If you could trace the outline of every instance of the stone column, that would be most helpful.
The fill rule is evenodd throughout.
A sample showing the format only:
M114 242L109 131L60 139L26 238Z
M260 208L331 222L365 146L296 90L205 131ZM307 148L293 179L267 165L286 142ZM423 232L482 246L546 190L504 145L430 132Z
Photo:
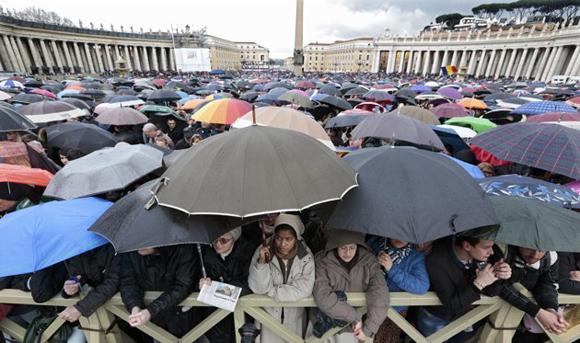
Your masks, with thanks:
M426 53L425 62L422 69L421 73L425 76L430 70L431 64L431 50L427 50Z
M159 64L157 51L158 51L157 47L152 47L152 69L159 71L160 69Z
M405 72L408 74L410 74L412 69L412 67L414 63L414 57L415 51L411 50L409 52L409 57Z
M67 64L70 69L73 74L74 72L74 65L67 42L66 41L62 41L62 45L65 57Z
M94 50L97 62L98 69L98 73L103 73L104 71L103 59L102 56L101 51L101 47L99 44L95 44L94 46Z
M162 71L166 71L168 70L167 65L167 52L166 48L162 47L161 48L161 67Z
M394 50L390 50L389 53L387 65L387 73L391 73L395 71L396 55L396 51Z
M142 47L143 51L143 69L144 67L145 71L149 71L151 70L151 66L149 56L148 48L145 46Z
M506 49L502 49L502 50L498 64L497 68L494 75L494 79L498 79L503 68L503 65L507 51Z
M53 63L52 58L47 48L46 47L45 41L42 39L40 39L40 44L42 52L44 56L44 59L46 63L46 65L52 72L53 68L52 70L54 64Z
M485 61L487 50L482 50L481 57L480 55L479 63L477 63L477 67L475 73L475 77L479 77L482 74L485 63Z
M93 65L92 55L90 49L89 44L85 42L84 44L83 44L86 56L87 57L88 69L89 72L94 74L95 72L94 63Z
M422 64L422 59L423 51L419 50L417 53L417 58L414 70L414 74L421 73L422 69L421 70Z
M514 78L517 82L517 80L520 76L523 70L523 69L528 52L529 49L524 49L522 55L522 56L518 64L518 66L515 73Z
M26 72L31 72L31 67L32 63L26 49L25 48L21 38L19 37L15 37L16 46L21 52Z
M169 59L170 57L169 63L170 61L170 67L172 71L176 71L176 65L174 49L170 48L170 54Z
M518 51L517 49L512 49L512 53L509 60L505 74L506 77L509 77L513 68Z
M397 71L402 73L403 72L404 64L404 59L405 51L403 50L400 51L400 56L399 65Z
M77 42L74 42L73 45L74 47L76 60L80 69L82 73L86 72L86 69L85 69L80 49Z
M16 60L16 58L14 52L11 47L8 37L9 36L3 35L2 37L3 41L4 49L8 52L7 57L5 60L3 57L3 62L7 70L16 71L17 71L18 67ZM2 54L2 56L6 56L5 54Z
M545 66L543 71L539 77L538 81L542 81L547 78L553 63L555 61L555 57L559 48L560 47L553 46L547 60L544 65Z
M135 70L132 57L131 57L129 48L126 44L125 46L123 46L124 55L124 59L128 70L131 71Z
M551 47L546 47L546 48L542 54L541 57L539 64L534 73L534 78L536 81L540 81L544 72L548 58L551 53L552 49Z
M443 66L447 66L448 63L447 63L449 59L449 50L446 49L444 52L442 62L440 63L440 67Z
M61 58L60 53L57 46L56 41L52 40L51 39L51 44L55 59L56 64L62 74L64 71L63 69L64 65Z
M527 70L524 76L525 79L529 79L531 77L535 64L536 59L538 55L540 49L538 48L534 48L534 51L528 63Z
M439 50L435 50L434 55L434 62L431 69L431 74L435 74L439 75L440 73L441 59L441 55Z
M468 65L467 70L467 75L473 75L476 61L477 54L477 50L473 50L471 56L470 56Z
M138 48L137 46L133 46L134 67L135 70L139 71L143 71L143 69L141 67L141 63Z
M108 64L108 70L112 72L113 70L114 72L115 68L112 57L111 58L110 46L108 45L104 45L105 54L106 56L106 60Z
M453 65L457 66L457 61L459 56L459 52L458 50L454 50L452 56L450 64Z
M25 51L20 50L16 43L15 37L13 36L9 36L9 40L16 57L16 63L17 61L19 67L18 70L22 72L26 72L27 71L22 55Z
M487 66L487 67L485 71L485 77L491 76L492 72L492 69L494 65L494 61L496 54L497 49L495 49L491 51L491 54L490 59Z
M458 66L458 69L460 69L464 67L467 59L468 50L464 50L462 53L460 61Z
M551 65L548 73L544 78L545 82L550 80L552 76L559 74L561 61L560 62L560 58L564 49L564 46L559 46L556 52L556 54Z
M575 67L580 61L578 58L578 57L580 54L580 45L576 45L578 46L575 46L574 52L572 55L572 56L569 61L568 67L566 68L565 75L572 75L573 70L574 72Z
M33 38L27 38L27 41L36 67L39 68L39 73L42 73L42 66L43 66L41 58L37 48L32 39Z

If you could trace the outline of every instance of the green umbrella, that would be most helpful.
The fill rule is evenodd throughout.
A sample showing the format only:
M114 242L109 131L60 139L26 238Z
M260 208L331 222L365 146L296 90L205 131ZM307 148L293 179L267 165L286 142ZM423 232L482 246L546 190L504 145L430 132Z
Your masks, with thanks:
M489 196L501 225L498 229L477 229L464 233L468 235L501 243L545 251L580 252L580 214L570 210L547 204L537 200L518 197L502 196Z
M456 117L445 121L445 124L450 125L454 125L469 128L477 132L478 134L489 130L498 126L489 120L484 118L468 117Z
M155 105L144 105L140 110L142 113L149 114L161 113L162 114L173 115L177 113L170 108L165 106Z

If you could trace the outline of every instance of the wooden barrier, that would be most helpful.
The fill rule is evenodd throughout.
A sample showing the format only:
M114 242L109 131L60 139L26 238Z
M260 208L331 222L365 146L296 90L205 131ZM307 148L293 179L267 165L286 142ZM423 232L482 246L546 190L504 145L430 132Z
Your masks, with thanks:
M429 337L425 337L403 317L391 307L388 312L388 317L416 342L443 342L484 318L489 317L489 321L479 335L478 342L510 342L524 314L498 297L484 297L473 304L473 309ZM263 325L291 343L297 342L318 343L338 332L342 328L333 328L321 338L311 337L304 339L286 328L277 320L264 311L263 307L316 307L314 300L309 298L294 302L276 302L267 296L257 295L248 295L240 298L234 316L236 330L243 325L246 314L254 318ZM80 323L89 343L120 343L131 342L117 327L111 328L115 316L127 322L129 314L124 308L120 295L118 294L88 318L81 317ZM207 317L182 338L177 338L151 322L139 328L141 331L160 342L193 342L202 336L217 323L231 313L217 308L211 315ZM29 293L9 289L0 291L0 303L66 307L75 304L79 297L66 299L58 296L43 304L36 304ZM435 293L429 292L423 295L417 295L401 292L392 292L390 296L390 306L436 306L441 304ZM0 330L18 340L22 340L26 330L7 318L0 322ZM570 342L580 338L580 327L575 327L560 335L549 334L551 341L559 343ZM348 303L362 313L366 311L366 298L364 293L347 293ZM57 319L49 327L42 336L42 342L46 342L65 322ZM580 295L559 294L559 304L580 304ZM196 301L198 293L194 293L180 305L206 308L208 305ZM160 292L147 292L145 297L147 303L160 296ZM237 342L240 338L236 331Z

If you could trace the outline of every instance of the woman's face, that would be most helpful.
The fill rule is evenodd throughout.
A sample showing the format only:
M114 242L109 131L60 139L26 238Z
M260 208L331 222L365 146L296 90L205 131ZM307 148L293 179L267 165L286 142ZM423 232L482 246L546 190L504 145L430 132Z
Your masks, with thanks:
M60 160L63 165L67 165L69 161L67 157L61 154L60 155Z
M275 237L275 242L276 248L278 252L284 255L290 253L293 249L296 244L296 238L291 229L283 229L276 232Z
M389 241L392 247L399 249L403 248L408 245L408 242L396 239L389 239Z
M233 237L230 233L226 233L218 238L213 242L213 247L215 251L219 254L223 254L228 252L229 251L233 248L235 242Z
M356 254L357 249L357 245L355 244L346 244L348 245L344 245L337 248L339 257L345 262L347 263L351 261L354 257Z

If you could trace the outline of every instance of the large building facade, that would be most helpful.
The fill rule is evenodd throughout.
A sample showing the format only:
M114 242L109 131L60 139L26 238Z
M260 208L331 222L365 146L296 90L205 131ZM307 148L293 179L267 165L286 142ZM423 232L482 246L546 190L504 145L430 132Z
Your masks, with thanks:
M242 66L241 50L238 43L206 34L201 41L195 38L194 33L146 32L129 32L100 29L60 26L19 20L6 16L0 16L0 71L9 71L40 74L77 73L96 74L117 70L117 61L124 60L126 70L143 72L154 71L177 71L173 47L209 48L210 52L211 69L239 70Z
M373 65L376 53L376 47L373 38L358 38L353 40L338 41L329 44L319 43L312 43L307 45L304 49L304 72L369 72L373 71Z
M239 49L240 57L241 64L243 69L260 69L267 68L270 63L269 53L269 49L266 48L260 45L255 42L236 42L237 48Z

